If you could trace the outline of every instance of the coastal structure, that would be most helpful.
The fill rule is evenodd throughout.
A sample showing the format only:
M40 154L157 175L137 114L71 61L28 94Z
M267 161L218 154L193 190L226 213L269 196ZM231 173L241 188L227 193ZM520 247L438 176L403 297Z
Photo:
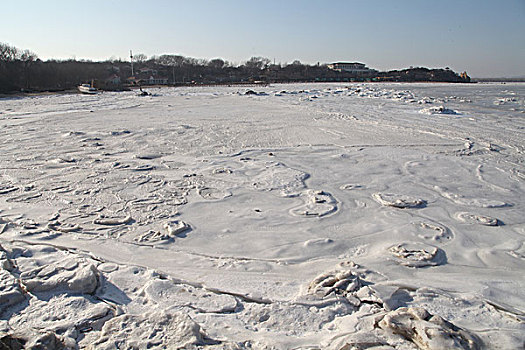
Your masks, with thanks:
M163 77L153 76L152 75L148 77L146 76L140 77L132 76L127 79L126 80L128 84L133 85L168 85L169 81L168 78Z
M157 77L151 76L147 79L141 79L141 83L145 85L167 85L168 83L168 78L162 77Z
M358 75L367 75L377 73L377 70L372 69L368 68L365 64L357 62L338 62L332 63L327 65L328 68L335 71L352 73Z

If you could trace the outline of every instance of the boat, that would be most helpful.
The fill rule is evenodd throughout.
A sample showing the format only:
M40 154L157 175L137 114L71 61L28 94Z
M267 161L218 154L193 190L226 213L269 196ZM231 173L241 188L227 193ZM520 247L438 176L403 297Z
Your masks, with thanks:
M78 86L79 93L80 92L86 94L95 94L99 91L93 86L93 82L92 80L91 84L82 84Z

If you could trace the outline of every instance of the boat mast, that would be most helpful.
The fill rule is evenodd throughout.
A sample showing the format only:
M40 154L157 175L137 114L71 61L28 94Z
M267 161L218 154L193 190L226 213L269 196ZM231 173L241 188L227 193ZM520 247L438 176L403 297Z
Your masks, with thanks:
M130 54L131 68L131 76L134 76L133 65L133 59L132 50L130 50Z

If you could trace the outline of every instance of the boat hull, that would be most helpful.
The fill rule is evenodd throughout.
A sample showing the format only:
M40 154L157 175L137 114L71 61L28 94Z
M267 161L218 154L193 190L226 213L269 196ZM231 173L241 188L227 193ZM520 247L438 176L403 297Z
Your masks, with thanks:
M97 94L98 90L97 89L90 86L87 86L81 85L79 86L78 87L78 91L84 94Z

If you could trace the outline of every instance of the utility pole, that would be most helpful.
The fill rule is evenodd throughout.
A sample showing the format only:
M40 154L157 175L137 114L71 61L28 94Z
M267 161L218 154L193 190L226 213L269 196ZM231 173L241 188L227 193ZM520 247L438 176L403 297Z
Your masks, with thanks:
M134 76L133 65L133 59L132 50L130 50L130 54L131 68L131 76Z

